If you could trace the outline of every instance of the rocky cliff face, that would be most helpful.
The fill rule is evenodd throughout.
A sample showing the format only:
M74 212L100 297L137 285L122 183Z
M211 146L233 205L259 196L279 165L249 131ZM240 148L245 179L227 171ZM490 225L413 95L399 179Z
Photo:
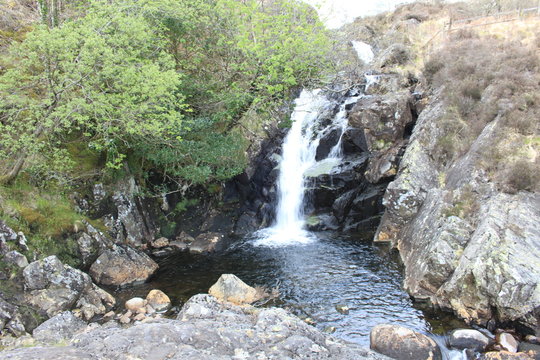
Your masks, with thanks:
M416 298L429 300L434 304L454 311L462 318L485 325L491 319L501 322L515 321L539 331L540 321L540 287L538 283L540 276L540 195L534 192L520 191L514 194L502 193L490 179L476 160L493 145L494 129L500 125L497 120L485 127L466 154L461 157L445 172L432 156L442 133L436 121L446 110L438 94L434 94L428 107L421 113L395 180L390 183L384 197L385 212L374 241L389 241L399 250L404 263L406 276L405 287Z

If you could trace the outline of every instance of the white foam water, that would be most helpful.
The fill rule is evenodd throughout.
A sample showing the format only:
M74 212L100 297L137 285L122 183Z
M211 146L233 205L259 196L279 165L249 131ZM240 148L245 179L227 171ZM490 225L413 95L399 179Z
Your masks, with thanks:
M327 98L320 90L303 90L295 102L295 109L291 116L293 123L283 143L281 161L279 165L278 189L278 204L276 210L276 223L271 227L258 231L255 235L254 245L276 247L308 243L313 242L316 238L313 234L305 230L304 198L306 191L306 178L317 175L323 168L326 173L340 163L342 158L342 138L348 127L347 112L346 107L358 100L359 96L349 97L343 102L330 123L321 129L321 115L329 112L335 103ZM316 160L317 150L320 140L334 130L339 130L339 137L337 142L330 150L327 156L319 161Z
M320 114L331 106L331 102L318 90L303 90L300 95L295 101L295 108L291 116L292 126L284 140L282 151L282 159L280 163L280 172L278 180L278 203L276 213L276 222L274 226L260 231L255 235L259 238L253 243L257 245L278 247L294 244L303 244L311 242L316 238L304 229L305 221L303 207L305 191L305 172L316 163L316 150L319 144L320 138L315 132L315 123Z
M371 46L368 44L364 42L360 41L351 41L352 45L357 54L358 58L365 64L369 64L373 61L374 57L374 53Z

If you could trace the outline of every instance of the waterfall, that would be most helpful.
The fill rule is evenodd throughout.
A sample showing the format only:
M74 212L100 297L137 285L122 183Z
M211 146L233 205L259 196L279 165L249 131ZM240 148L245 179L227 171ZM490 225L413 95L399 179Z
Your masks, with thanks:
M271 227L257 232L255 245L269 246L273 247L307 243L312 242L315 238L313 234L305 230L304 200L306 189L306 177L323 169L328 171L341 162L342 154L342 139L348 125L346 106L357 101L357 96L348 98L342 104L329 125L324 126L320 124L324 114L331 111L335 103L327 98L320 90L303 90L300 95L295 101L295 107L291 116L292 126L284 140L282 148L282 157L279 167L279 175L277 184L278 196L275 224ZM317 149L321 139L337 128L339 131L339 140L331 149L326 158L319 161L316 160Z

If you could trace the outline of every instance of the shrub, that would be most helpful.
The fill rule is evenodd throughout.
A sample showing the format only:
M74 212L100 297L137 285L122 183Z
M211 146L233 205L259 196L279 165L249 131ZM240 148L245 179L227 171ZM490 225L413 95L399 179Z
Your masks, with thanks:
M513 193L514 192L525 190L526 191L532 191L537 190L539 183L540 166L536 163L522 159L516 161L510 165L509 169L506 172L506 183L508 187L506 190Z

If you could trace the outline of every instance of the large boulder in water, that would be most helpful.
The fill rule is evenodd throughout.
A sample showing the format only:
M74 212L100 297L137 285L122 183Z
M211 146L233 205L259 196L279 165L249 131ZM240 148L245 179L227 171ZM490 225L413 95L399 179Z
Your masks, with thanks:
M189 245L189 251L193 253L208 253L216 251L222 245L221 243L224 238L224 235L219 233L213 232L209 232L198 235L193 242Z
M117 245L101 254L97 260L90 266L90 274L94 280L98 283L105 285L121 286L136 283L140 283L146 281L158 268L158 264L143 252L124 245Z
M436 342L427 336L404 327L396 325L377 325L371 330L370 337L370 348L373 350L397 360L442 360L442 356L441 351Z
M220 300L230 302L238 305L241 304L247 304L252 303L259 298L257 290L243 282L241 279L232 274L223 274L213 286L209 290L209 294Z

